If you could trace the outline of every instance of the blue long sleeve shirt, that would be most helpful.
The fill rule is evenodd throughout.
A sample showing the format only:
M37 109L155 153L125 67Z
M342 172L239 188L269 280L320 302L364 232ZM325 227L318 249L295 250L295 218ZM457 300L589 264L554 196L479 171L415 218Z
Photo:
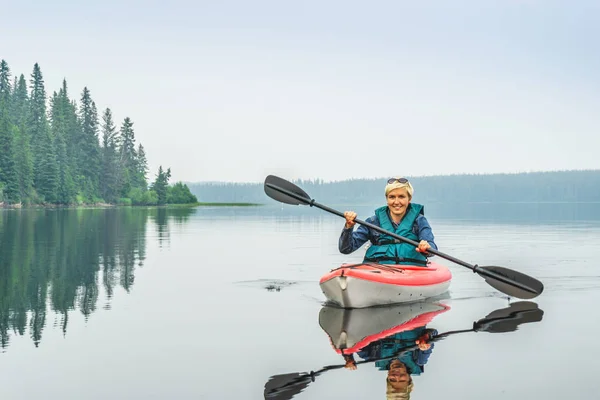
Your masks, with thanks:
M372 244L376 244L379 237L380 233L361 224L354 232L352 228L343 229L339 239L339 251L344 254L350 254L359 248L369 240ZM431 228L427 220L424 215L419 215L416 220L413 226L413 231L420 241L424 240L428 242L432 249L437 250L437 246L434 241L434 236ZM378 217L375 215L368 218L366 221L377 226L381 226ZM395 229L399 226L390 218ZM429 253L428 257L433 256ZM389 208L387 211L389 217Z

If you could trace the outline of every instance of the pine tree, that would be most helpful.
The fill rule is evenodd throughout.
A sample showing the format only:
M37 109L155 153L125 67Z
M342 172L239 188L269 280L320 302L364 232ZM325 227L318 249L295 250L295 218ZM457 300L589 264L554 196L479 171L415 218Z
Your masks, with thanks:
M46 95L43 78L39 65L36 62L31 78L31 87L30 104L29 121L27 129L30 134L31 142L34 156L34 185L37 193L44 197L44 202L55 202L57 198L58 178L58 169L56 157L54 141L49 128L46 116Z
M0 183L4 184L3 192L5 201L12 203L20 201L20 197L17 172L15 167L14 140L14 132L9 121L8 105L3 105L0 99Z
M78 115L77 105L75 101L69 99L68 94L66 81L63 81L63 92L65 93L65 97L63 98L65 114L66 133L65 137L68 162L70 167L72 176L75 182L76 192L81 192L83 191L81 182L84 181L83 173L80 168L80 140L82 136L81 130L82 130Z
M5 100L7 105L10 98L11 94L10 75L11 75L9 67L5 60L1 60L0 63L0 101Z
M36 157L37 163L37 169L34 182L37 193L43 197L43 201L47 203L54 203L58 201L59 176L58 171L58 164L54 141L49 130L47 128L44 136L39 141L39 152Z
M33 162L33 158L29 141L29 137L25 131L16 126L13 126L13 133L15 140L15 167L18 181L17 182L19 193L21 199L27 201L31 198L33 191L33 171L34 167Z
M19 201L20 199L15 168L13 142L13 133L12 126L10 122L11 97L10 70L5 60L0 61L0 181L3 185L4 199L10 203Z
M54 92L51 102L51 107L50 118L52 135L55 141L55 146L57 163L58 175L57 202L64 204L69 204L74 200L76 193L75 183L73 178L71 164L67 152L68 118L68 114L70 110L70 104L67 97L66 90L66 82L63 80L63 85L58 94Z
M168 189L168 182L171 176L170 168L164 173L162 166L159 166L158 173L154 182L152 186L152 190L157 193L158 199L158 204L163 205L167 203Z
M33 154L27 127L29 122L30 104L27 89L27 83L24 75L21 74L13 89L12 97L11 101L12 107L11 121L13 125L13 129L15 160L15 165L17 176L19 195L22 201L29 202L34 194L33 184L34 174Z
M133 128L133 123L129 117L126 117L121 127L120 134L119 165L121 173L120 178L120 183L121 193L123 197L127 197L134 185L133 185L137 169L137 155L135 147L135 136Z
M11 124L18 126L23 130L26 125L28 120L29 108L29 100L27 90L27 83L24 75L22 73L17 81L15 76L15 84L13 88L11 103L12 103L11 116Z
M101 129L102 133L102 146L101 150L102 158L102 167L100 175L100 192L105 201L113 202L117 200L118 196L118 160L117 156L118 140L116 129L113 120L111 110L108 108L103 112Z
M89 193L86 194L90 197L98 196L99 172L101 166L100 157L100 152L98 136L98 126L99 124L96 105L92 98L89 90L86 86L82 92L80 112L80 118L82 131L82 135L80 143L80 169L83 175L86 179Z
M140 142L137 152L136 169L136 177L134 185L146 192L148 186L147 179L148 168L147 161L144 148Z
M35 63L30 82L31 86L28 119L28 129L30 136L32 146L37 149L39 140L44 137L47 129L46 108L46 95L43 77L39 65Z

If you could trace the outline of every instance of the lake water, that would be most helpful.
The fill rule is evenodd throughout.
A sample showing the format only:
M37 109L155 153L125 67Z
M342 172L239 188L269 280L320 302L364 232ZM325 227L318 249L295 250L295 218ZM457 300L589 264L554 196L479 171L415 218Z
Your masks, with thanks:
M316 209L286 206L251 208L23 210L0 210L0 375L1 399L264 399L266 382L282 385L301 374L333 366L292 390L270 398L319 399L386 399L386 371L354 354L358 369L335 368L345 363L325 329L328 314L318 282L321 275L342 263L362 260L362 249L348 256L337 252L337 241L344 220ZM441 251L470 263L506 266L536 277L545 284L544 294L532 300L544 312L541 321L521 324L517 330L503 333L461 332L436 342L421 375L413 375L412 399L586 399L599 397L600 341L596 340L599 324L597 306L600 302L600 214L598 204L488 205L465 207L453 214L450 207L430 207L429 218ZM449 292L436 301L448 307L426 325L439 333L473 328L473 322L519 301L502 295L468 269L437 258L452 269L454 278ZM376 330L376 314L348 314L339 318L354 319ZM403 319L403 308L383 320L391 327ZM370 216L369 210L358 209L360 219Z

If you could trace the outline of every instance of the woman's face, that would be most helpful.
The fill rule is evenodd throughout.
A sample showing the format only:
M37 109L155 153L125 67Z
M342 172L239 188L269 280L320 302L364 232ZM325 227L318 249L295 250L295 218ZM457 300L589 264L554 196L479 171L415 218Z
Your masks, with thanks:
M390 191L387 196L387 204L389 208L391 215L397 218L401 218L405 213L409 203L410 203L410 197L408 193L406 188L399 188Z
M392 387L396 390L403 390L407 388L410 383L410 376L407 371L406 366L398 360L393 360L390 365L388 373L388 381Z

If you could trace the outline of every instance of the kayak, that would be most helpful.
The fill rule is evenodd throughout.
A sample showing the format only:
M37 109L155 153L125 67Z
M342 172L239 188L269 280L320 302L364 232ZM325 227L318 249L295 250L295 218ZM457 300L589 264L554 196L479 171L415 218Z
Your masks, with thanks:
M449 310L449 306L440 303L428 302L416 302L418 303L400 304L382 307L375 307L367 309L342 309L337 307L327 306L323 307L319 314L319 324L329 337L334 350L339 354L351 354L359 351L372 342L383 339L395 334L424 326L430 323L436 316Z
M353 264L344 264L321 277L320 282L321 289L329 302L343 308L362 308L374 306L418 301L439 295L448 290L452 276L450 271L447 267L430 261L426 267L418 266L369 263Z

